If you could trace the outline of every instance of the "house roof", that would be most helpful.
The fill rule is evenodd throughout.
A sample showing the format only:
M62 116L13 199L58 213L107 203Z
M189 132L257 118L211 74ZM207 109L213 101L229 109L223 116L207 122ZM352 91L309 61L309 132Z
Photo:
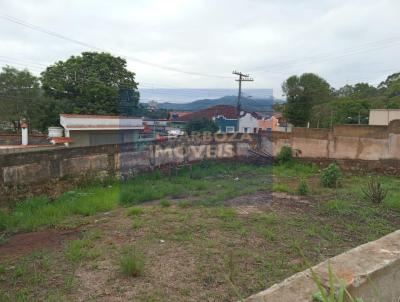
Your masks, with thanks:
M82 118L101 119L141 119L141 117L127 116L108 115L96 115L78 114L69 114L61 113L60 116L70 118Z
M211 119L214 117L219 116L223 116L226 118L233 119L237 118L236 108L234 106L226 105L217 105L212 107L211 107L181 116L176 120L181 121L186 121L203 119L203 118L207 119Z
M63 128L70 130L118 130L139 129L143 129L143 122L142 118L125 116L96 115L65 114L60 114L60 123Z

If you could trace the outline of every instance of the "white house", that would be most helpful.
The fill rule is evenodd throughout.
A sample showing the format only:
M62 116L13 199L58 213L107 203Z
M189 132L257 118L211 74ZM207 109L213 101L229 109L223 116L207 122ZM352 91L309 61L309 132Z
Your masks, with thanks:
M143 123L143 119L138 117L115 116L101 115L91 115L69 114L60 114L60 124L64 129L65 137L71 138L71 144L74 146L87 146L109 144L124 143L136 141L139 139L139 134L144 128Z
M240 113L239 123L239 127L238 132L241 133L257 133L259 130L259 117L256 115L258 114L242 111Z

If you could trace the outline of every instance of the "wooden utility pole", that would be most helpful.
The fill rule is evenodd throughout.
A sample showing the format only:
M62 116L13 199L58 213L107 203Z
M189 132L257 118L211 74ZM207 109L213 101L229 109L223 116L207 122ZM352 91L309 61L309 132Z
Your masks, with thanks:
M254 81L253 77L252 79L248 74L241 73L243 72L233 71L233 75L234 74L239 76L239 78L235 80L239 82L238 98L237 101L236 113L237 117L237 121L236 132L240 131L239 130L239 122L241 107L241 94L242 82L247 81Z

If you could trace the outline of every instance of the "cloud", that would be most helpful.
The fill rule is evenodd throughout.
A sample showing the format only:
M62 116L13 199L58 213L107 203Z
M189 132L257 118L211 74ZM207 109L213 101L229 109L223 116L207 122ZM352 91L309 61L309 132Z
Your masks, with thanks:
M250 88L274 88L276 98L281 96L280 84L290 75L305 72L317 72L336 87L360 81L380 82L388 74L396 71L400 44L398 15L400 4L398 0L371 1L317 0L304 1L252 0L203 0L142 0L138 1L60 0L24 1L0 0L0 13L9 15L75 39L106 49L112 53L135 57L154 63L194 72L230 76L233 69L238 69L251 74L255 78L254 82L245 84ZM18 63L17 67L26 66L37 74L47 65L89 49L0 19L1 36L0 53L0 65ZM128 67L136 72L138 81L145 87L150 85L157 87L231 88L237 86L234 77L225 79L194 76L156 68L128 59Z

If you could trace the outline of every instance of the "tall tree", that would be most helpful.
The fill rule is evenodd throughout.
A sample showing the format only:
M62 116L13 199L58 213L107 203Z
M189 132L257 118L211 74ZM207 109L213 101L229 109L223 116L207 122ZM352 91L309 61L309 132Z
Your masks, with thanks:
M368 98L375 97L379 94L379 90L375 87L366 83L358 83L353 86L351 85L346 85L338 90L336 91L336 95L340 97L342 97L354 99L364 99Z
M0 75L0 116L1 120L11 122L16 130L19 126L20 119L25 119L30 120L33 115L33 110L36 106L40 93L39 80L27 70L19 70L13 67L7 66L2 68Z
M76 113L91 114L129 114L131 108L135 108L138 104L139 94L135 80L135 74L127 69L127 64L125 59L119 57L115 57L108 53L84 52L79 56L71 56L67 61L60 61L49 67L43 72L41 80L46 94L57 99L69 99L72 103L72 111ZM121 99L122 95L127 95L129 98ZM126 91L122 94L121 91Z
M382 90L385 95L389 97L393 97L400 96L400 73L395 73L389 76L388 76L386 80L379 84L378 88Z
M332 89L327 81L315 74L311 73L306 73L299 76L292 76L285 81L282 85L283 92L287 97L286 107L284 111L284 114L288 121L296 126L305 126L311 119L312 110L313 106L327 102L331 99L332 93Z

